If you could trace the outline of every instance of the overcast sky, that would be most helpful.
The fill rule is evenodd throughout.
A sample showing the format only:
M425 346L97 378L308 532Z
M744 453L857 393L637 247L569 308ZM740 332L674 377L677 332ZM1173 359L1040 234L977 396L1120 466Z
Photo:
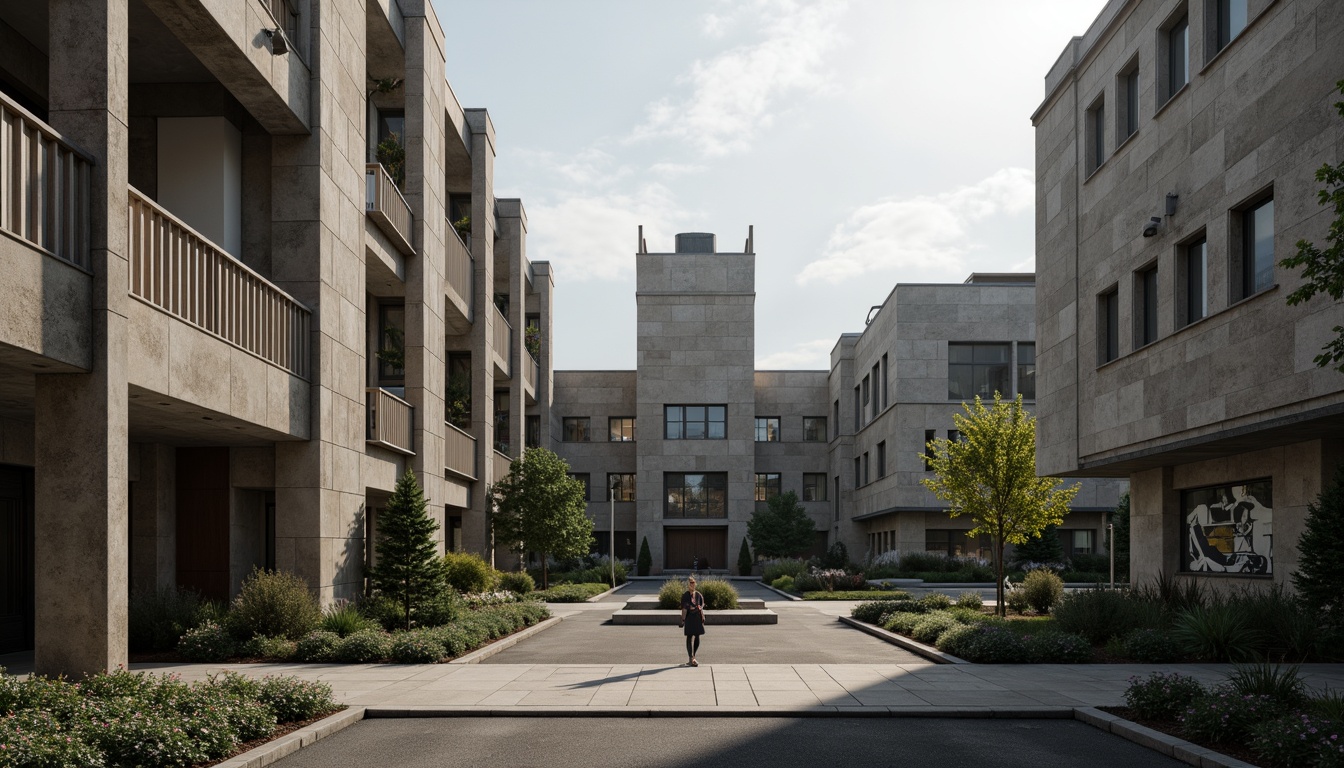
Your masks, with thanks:
M899 282L962 282L971 272L1033 270L1033 112L1043 99L1043 77L1072 35L1082 35L1105 0L674 0L433 0L447 35L447 77L463 106L488 108L497 132L496 196L522 198L529 219L528 256L551 263L555 271L555 369L633 369L635 365L634 255L641 223L650 251L672 251L676 232L714 231L720 251L742 251L750 224L755 226L757 369L826 369L838 334L862 330L865 316Z

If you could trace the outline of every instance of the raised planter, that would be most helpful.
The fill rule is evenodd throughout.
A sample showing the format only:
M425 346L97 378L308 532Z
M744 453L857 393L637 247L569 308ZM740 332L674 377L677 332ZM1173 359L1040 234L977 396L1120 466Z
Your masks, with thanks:
M624 610L670 610L658 608L659 601L658 596L633 596L625 603ZM766 608L764 599L738 599L738 610L762 610ZM669 609L673 612L679 614L679 609Z
M705 611L705 624L710 625L773 625L778 623L778 614L768 609L739 609L727 610ZM680 610L655 610L625 609L612 613L612 623L618 625L643 625L676 626L680 621Z

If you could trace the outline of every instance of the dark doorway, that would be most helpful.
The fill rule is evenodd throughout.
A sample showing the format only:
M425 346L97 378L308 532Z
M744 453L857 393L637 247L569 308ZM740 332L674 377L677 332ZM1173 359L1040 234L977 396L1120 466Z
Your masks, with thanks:
M208 599L225 601L230 597L229 578L229 456L227 448L178 448L176 460L176 540L177 586L195 590Z
M29 468L0 465L0 654L33 649L34 645L33 623L34 609L34 532L33 471Z
M700 561L699 566L702 570L711 568L722 569L726 567L727 561L726 557L728 532L726 528L686 528L665 528L665 569L682 570L692 568L698 555Z

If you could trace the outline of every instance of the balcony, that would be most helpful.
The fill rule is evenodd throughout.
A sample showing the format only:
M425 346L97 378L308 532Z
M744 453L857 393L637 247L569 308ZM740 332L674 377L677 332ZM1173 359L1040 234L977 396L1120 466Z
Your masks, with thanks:
M310 310L133 188L129 192L129 290L134 297L300 378L308 379Z
M492 350L494 354L499 377L503 379L510 379L512 375L511 366L512 328L497 305L492 304L495 317L492 340Z
M391 241L395 247L405 255L413 255L415 251L412 242L412 214L409 206L390 176L380 163L367 163L366 168L366 212L379 228Z
M449 423L445 423L445 472L473 480L477 478L476 461L476 441L474 437Z
M90 177L91 157L65 140L60 134L0 92L0 229L54 257L85 270L91 269L89 245L90 233Z
M407 455L414 455L413 444L414 406L384 389L372 387L366 389L367 415L367 442Z
M450 332L463 334L473 320L472 303L474 280L474 261L467 246L453 227L448 224L446 238L446 273L449 303L457 308L463 322L455 323L453 316L447 319Z
M512 461L510 457L496 450L492 452L493 470L493 480L497 482L508 474Z

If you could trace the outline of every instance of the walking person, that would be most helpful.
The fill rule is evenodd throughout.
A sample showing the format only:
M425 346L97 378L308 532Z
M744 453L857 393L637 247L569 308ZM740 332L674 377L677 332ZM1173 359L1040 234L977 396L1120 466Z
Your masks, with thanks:
M698 667L696 656L699 647L701 635L705 634L704 609L704 595L697 591L695 577L691 576L688 580L688 590L683 593L681 600L681 621L680 625L684 630L688 660L687 666Z

